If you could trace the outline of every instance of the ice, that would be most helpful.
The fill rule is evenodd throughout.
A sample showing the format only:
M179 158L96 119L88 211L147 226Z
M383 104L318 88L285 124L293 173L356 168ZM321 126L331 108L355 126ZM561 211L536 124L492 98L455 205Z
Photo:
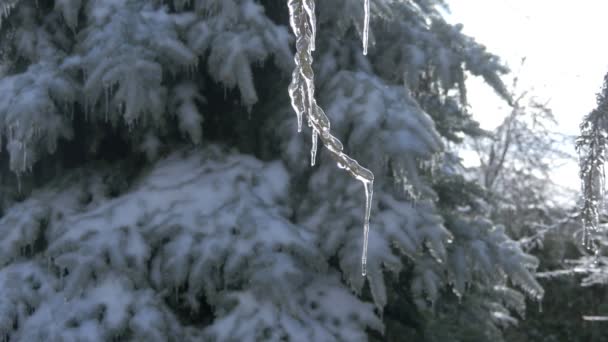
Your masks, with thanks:
M316 130L313 130L312 134L312 138L311 157L311 166L313 166L315 165L317 150L318 134Z
M310 37L310 52L315 50L316 41L315 43L316 37L316 25L315 4L315 0L303 0L302 2L309 21L307 25L311 32Z
M608 316L583 316L583 320L588 321L608 321Z
M370 13L370 0L365 0L364 5L364 18L363 41L363 54L367 56L368 49L369 39L369 35Z
M314 166L317 152L317 139L320 138L326 148L332 153L332 157L352 176L364 184L366 195L366 209L364 227L364 249L362 259L362 274L366 274L365 268L367 261L367 243L369 228L369 218L371 210L372 189L374 176L371 171L363 167L355 160L344 153L342 143L330 133L330 125L329 120L322 109L317 105L315 97L314 74L312 66L313 57L311 52L315 50L316 20L314 11L315 5L314 0L290 0L288 4L290 15L290 24L296 37L296 46L297 50L294 59L296 67L292 75L292 82L289 87L291 102L298 119L298 131L301 131L301 122L303 115L307 117L308 123L312 130L311 166ZM369 1L366 0L366 30L364 42L364 53L367 53L367 38L369 22Z
M373 193L373 180L369 181L363 181L365 192L366 202L364 224L364 236L362 256L362 275L366 277L367 271L366 267L367 265L367 255L369 236L370 223L371 209L371 205Z

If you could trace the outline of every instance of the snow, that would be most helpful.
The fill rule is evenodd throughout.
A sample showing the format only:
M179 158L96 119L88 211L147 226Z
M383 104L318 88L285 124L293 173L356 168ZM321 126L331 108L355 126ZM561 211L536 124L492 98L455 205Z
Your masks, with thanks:
M393 289L384 272L399 276L406 256L415 267L411 280L416 310L426 310L452 281L459 296L476 295L464 291L468 283L479 285L482 291L504 281L493 276L504 273L535 296L541 295L528 269L535 264L498 229L475 218L445 223L431 184L420 166L447 148L409 82L420 77L426 67L442 72L443 88L463 74L462 66L492 78L500 71L494 58L435 17L433 11L407 2L387 3L365 0L363 21L360 1L289 0L298 51L289 92L298 122L284 117L284 110L261 102L255 113L264 115L265 127L251 128L278 145L260 153L264 161L218 146L201 135L207 108L205 95L225 91L227 98L250 110L269 94L257 92L253 71L263 63L286 76L294 67L290 46L294 37L256 0L175 0L172 7L150 2L57 0L57 7L44 12L54 18L38 30L21 29L21 23L43 16L27 16L13 22L20 29L17 52L29 68L21 72L10 69L0 81L0 135L9 143L11 168L18 173L30 169L38 160L63 165L49 154L61 138L73 139L72 121L82 108L94 135L84 148L93 150L109 125L125 136L129 146L147 154L146 166L98 162L67 170L18 202L1 203L6 212L0 219L0 292L10 295L0 300L0 327L11 327L10 340L200 340L364 340L370 330L383 331L382 313ZM308 169L308 144L292 134L305 117L312 130L311 163L316 167ZM362 34L365 54L369 44L375 46L374 56L366 57L351 36L353 29ZM484 246L489 267L478 267L472 245ZM374 27L378 42L369 33L371 15L383 21ZM372 296L368 303L361 294L367 282ZM317 153L318 138L330 153ZM320 62L313 75L312 50ZM332 33L316 36L317 25ZM175 141L194 146L189 149L178 147ZM344 177L337 169L345 170L353 177ZM34 4L22 2L31 13ZM500 306L481 313L500 312ZM241 96L233 99L231 88Z
M68 80L54 65L47 63L31 64L25 73L10 76L0 79L0 134L7 142L6 147L9 152L11 170L20 173L30 170L33 164L48 150L53 150L59 137L70 137L72 132L62 105L75 98L75 88L73 82Z
M175 108L175 113L178 119L179 124L179 128L182 133L187 135L190 140L195 144L200 144L202 140L202 116L198 109L197 102L204 102L204 97L199 92L196 86L193 82L185 82L176 86L173 90L170 102L170 106Z
M125 283L118 282L117 279L110 274L108 277L98 282L97 286L90 293L91 298L99 304L103 309L103 318L104 330L113 332L116 331L124 330L127 319L129 307L129 303L132 299L131 292Z
M1 249L3 263L13 263L20 258L20 246L31 244L43 233L49 244L25 270L44 270L45 293L30 305L36 313L27 318L12 335L31 340L45 335L55 339L111 339L131 330L136 337L160 339L173 330L178 336L186 336L163 300L183 302L194 311L201 309L196 298L207 297L210 304L218 307L216 321L204 331L199 330L191 336L225 334L239 339L254 331L263 334L265 326L278 333L289 327L280 322L303 322L305 328L286 332L293 338L302 335L302 329L310 330L310 336L320 336L324 339L363 333L368 325L380 326L369 305L359 302L340 282L330 281L328 288L348 294L353 306L344 308L343 316L367 312L366 320L352 322L352 328L345 332L338 329L327 330L331 322L296 308L307 297L302 293L295 297L296 289L312 286L310 281L327 282L325 276L313 273L328 269L315 246L310 230L295 226L284 218L290 212L283 207L289 190L289 176L281 162L264 163L248 156L227 153L220 147L209 147L204 150L176 152L159 161L134 184L129 193L108 199L103 187L103 170L96 170L93 177L82 171L67 175L65 180L35 193L26 201L10 210L0 221L0 228L12 234L0 237L0 244L12 247ZM0 268L0 290L13 291L2 279L13 272L11 267ZM91 197L90 205L82 206L78 195L85 183ZM260 325L243 325L243 318L254 312ZM0 300L0 308L11 322L16 314ZM236 297L229 289L246 283L250 286ZM241 304L236 307L219 304L238 297ZM238 329L225 329L233 319L240 321ZM155 289L167 289L154 297L150 297ZM10 297L19 302L24 299L16 294ZM38 221L47 222L43 231Z

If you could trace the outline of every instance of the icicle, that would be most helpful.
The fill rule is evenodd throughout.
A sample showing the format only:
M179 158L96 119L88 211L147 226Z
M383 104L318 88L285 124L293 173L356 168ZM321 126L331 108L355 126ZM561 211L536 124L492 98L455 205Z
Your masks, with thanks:
M295 67L292 77L292 81L288 89L292 106L298 118L298 132L301 131L303 116L306 115L308 125L312 130L311 166L315 164L317 149L317 141L320 137L323 144L330 152L330 156L334 158L340 168L344 169L352 176L364 184L366 196L366 206L364 228L364 242L362 260L362 274L366 276L367 252L374 175L371 171L363 167L356 161L343 152L343 146L339 139L331 135L329 119L315 101L314 71L312 65L313 58L312 53L315 48L316 22L314 0L287 0L290 16L290 25L296 37L296 53L294 57ZM366 28L364 36L364 52L367 53L367 40L369 28L369 0L366 0Z
M310 51L315 51L316 45L316 21L315 8L315 4L314 0L303 0L303 6L305 11L308 16L310 22L308 24L311 32L310 37Z
M608 321L608 316L583 316L583 320L590 321Z
M364 3L364 18L363 41L363 54L367 56L368 49L369 39L369 35L370 13L370 0L365 0Z
M318 135L316 130L313 130L312 133L312 138L311 157L311 166L315 166L317 150L317 147Z
M369 234L371 211L371 205L373 193L373 181L362 181L365 189L366 205L365 209L364 228L364 236L362 256L362 275L366 277L367 258L368 246Z
M300 133L301 133L302 129L302 114L303 113L299 112L297 114L297 132Z
M299 70L295 69L292 75L292 82L289 87L288 90L291 100L292 106L296 112L297 118L297 132L301 134L302 128L303 111L299 108L303 108L302 95L298 86L299 85L300 75Z

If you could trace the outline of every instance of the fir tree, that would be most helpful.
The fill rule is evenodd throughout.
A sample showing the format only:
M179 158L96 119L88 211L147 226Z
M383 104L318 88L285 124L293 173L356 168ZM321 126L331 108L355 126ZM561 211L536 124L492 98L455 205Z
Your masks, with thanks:
M387 339L415 338L468 341L502 337L499 326L516 321L511 314L526 307L521 290L538 300L544 293L530 272L538 263L488 218L474 186L463 179L458 157L447 142L476 127L466 110L466 74L481 76L506 100L511 101L500 77L507 69L481 45L441 18L442 0L392 1L325 1L289 0L296 11L313 10L319 20L306 22L308 39L290 35L288 1L220 0L125 1L59 0L0 0L0 133L2 137L0 245L0 332L10 341L65 340L228 341L279 340L302 341L356 341L383 336ZM339 171L337 165L368 182L375 174L366 275L361 276L362 224L367 216L361 183ZM307 79L308 118L313 130L299 135L291 101L304 91L289 87L295 65ZM308 155L316 135L327 148L311 168ZM315 62L295 53L306 51L315 34ZM367 174L342 150L370 169Z

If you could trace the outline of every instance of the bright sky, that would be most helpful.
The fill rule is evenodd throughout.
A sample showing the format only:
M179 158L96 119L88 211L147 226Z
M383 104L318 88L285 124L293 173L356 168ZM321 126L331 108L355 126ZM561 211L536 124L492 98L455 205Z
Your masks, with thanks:
M577 1L555 0L447 0L451 10L451 21L464 24L464 33L473 37L479 42L487 46L488 50L502 57L513 71L517 71L522 57L526 57L526 63L520 75L520 90L532 89L539 99L547 100L559 122L559 128L562 133L578 135L578 126L583 116L595 107L595 95L601 87L604 75L608 70L608 46L603 27L608 9L608 0L581 0ZM506 104L500 102L492 91L482 86L480 80L470 80L468 85L472 109L484 128L491 128L501 122L508 109ZM579 189L577 166L574 161L555 172L554 180L560 184Z

